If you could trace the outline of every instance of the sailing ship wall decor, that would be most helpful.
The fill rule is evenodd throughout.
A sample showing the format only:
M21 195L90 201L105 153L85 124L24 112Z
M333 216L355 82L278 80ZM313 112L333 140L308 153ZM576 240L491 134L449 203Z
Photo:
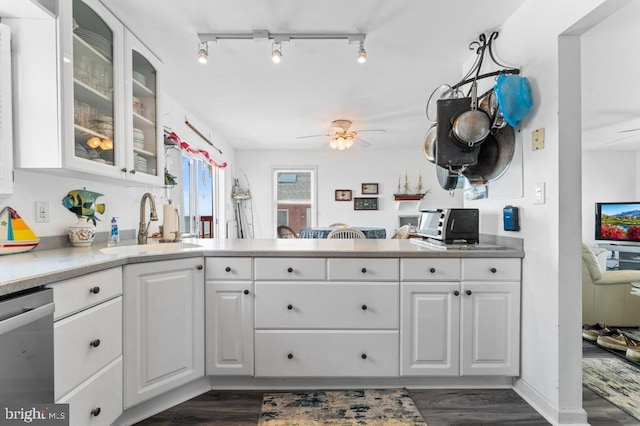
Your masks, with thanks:
M16 211L7 205L0 213L0 255L17 253L29 251L39 244L39 239L28 226Z
M408 178L408 174L405 173L404 180L404 185L401 186L401 180L402 176L399 177L398 182L397 191L394 195L394 199L397 201L417 201L422 200L423 197L431 191L431 189L424 191L424 188L421 175L418 175L418 182L414 191L411 192Z

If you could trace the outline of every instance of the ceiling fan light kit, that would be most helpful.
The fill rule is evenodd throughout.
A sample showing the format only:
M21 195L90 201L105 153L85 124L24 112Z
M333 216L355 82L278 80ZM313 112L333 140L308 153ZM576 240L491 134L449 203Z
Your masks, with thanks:
M253 40L257 42L261 42L273 40L271 58L274 63L279 63L282 57L282 43L294 40L346 40L350 44L358 44L358 49L356 58L358 63L364 63L367 59L367 54L364 47L365 33L270 33L266 30L257 30L250 33L198 33L199 43L198 58L199 62L206 63L208 56L208 43L223 40Z

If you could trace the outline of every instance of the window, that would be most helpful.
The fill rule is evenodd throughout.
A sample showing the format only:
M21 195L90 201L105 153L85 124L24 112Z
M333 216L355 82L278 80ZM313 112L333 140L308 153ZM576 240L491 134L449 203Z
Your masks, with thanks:
M316 188L315 177L316 171L314 167L304 168L273 168L273 178L274 186L273 190L274 198L274 210L275 223L273 228L275 234L278 226L284 225L289 226L298 234L301 228L315 226L316 220Z
M214 209L215 205L214 200L214 172L212 167L200 160L182 156L183 201L184 211L184 227L185 231L198 236L214 237Z

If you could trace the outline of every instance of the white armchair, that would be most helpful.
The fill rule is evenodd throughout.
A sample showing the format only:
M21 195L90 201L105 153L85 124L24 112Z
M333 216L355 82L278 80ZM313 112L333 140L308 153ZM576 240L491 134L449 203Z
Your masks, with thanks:
M598 322L602 322L609 326L627 327L640 325L640 297L631 294L631 282L640 282L640 270L603 271L596 255L584 242L582 248L583 324L594 324Z

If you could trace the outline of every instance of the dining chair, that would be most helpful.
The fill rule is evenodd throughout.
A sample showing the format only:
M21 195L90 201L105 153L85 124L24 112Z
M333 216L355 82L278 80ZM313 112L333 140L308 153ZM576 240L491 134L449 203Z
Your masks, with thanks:
M298 236L296 232L291 228L285 225L282 225L277 227L278 238L298 238Z
M411 226L409 225L403 225L395 231L395 233L389 238L394 239L407 239L409 235Z
M367 239L364 233L358 229L354 228L347 227L345 228L338 228L330 232L327 237L329 239Z
M349 226L345 223L334 223L328 226L331 227L340 227L345 228Z

